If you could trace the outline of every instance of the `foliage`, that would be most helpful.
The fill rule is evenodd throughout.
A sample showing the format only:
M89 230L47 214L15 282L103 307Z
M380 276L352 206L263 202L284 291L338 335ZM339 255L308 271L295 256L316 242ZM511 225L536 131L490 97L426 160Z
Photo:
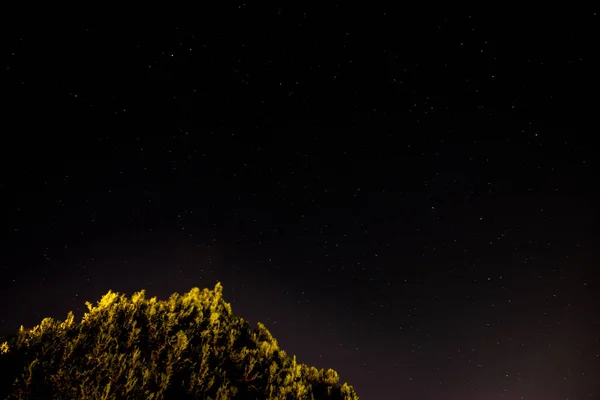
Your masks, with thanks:
M339 385L339 375L332 369L324 370L298 363L295 356L289 357L262 323L251 329L248 322L232 313L231 306L222 299L222 286L218 282L213 290L195 288L183 295L175 293L166 301L145 298L145 291L134 293L131 299L110 291L94 306L86 301L88 311L79 323L75 322L73 313L69 312L65 321L57 321L47 317L31 330L21 327L18 332L0 342L0 398L21 399L151 399L210 399L214 400L237 399L322 399L359 400L351 385Z

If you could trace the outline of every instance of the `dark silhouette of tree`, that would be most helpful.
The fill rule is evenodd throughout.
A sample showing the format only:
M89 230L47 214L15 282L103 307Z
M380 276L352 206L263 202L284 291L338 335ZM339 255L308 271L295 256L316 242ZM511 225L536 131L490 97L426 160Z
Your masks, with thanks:
M175 293L166 301L158 301L156 297L147 299L143 290L132 295L131 300L110 290L95 306L86 302L88 310L79 323L75 322L73 313L69 312L64 322L46 318L31 330L23 328L0 341L0 398L19 399L54 399L58 398L97 399L211 399L215 400L236 399L325 399L358 400L355 390L346 383L340 386L338 374L332 369L324 370L298 363L295 356L289 357L264 325L260 323L253 329L245 319L233 315L230 305L222 298L222 286L218 282L213 290L195 288L183 295Z

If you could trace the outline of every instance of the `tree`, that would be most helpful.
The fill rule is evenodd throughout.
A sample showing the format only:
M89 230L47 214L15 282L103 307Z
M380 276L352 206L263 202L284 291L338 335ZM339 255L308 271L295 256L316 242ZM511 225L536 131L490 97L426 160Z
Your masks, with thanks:
M177 399L331 399L358 400L353 387L345 383L340 386L338 373L331 369L321 370L299 363L283 351L265 325L258 323L254 329L244 319L234 315L230 305L223 300L221 283L217 283L213 290L195 288L182 295L175 293L165 302L154 298L147 299L143 290L132 295L131 299L109 290L95 306L87 302L88 311L78 323L70 312L64 322L46 318L32 329L21 328L17 333L0 340L0 369L4 372L0 378L0 398L20 399L41 398L115 399L120 398Z

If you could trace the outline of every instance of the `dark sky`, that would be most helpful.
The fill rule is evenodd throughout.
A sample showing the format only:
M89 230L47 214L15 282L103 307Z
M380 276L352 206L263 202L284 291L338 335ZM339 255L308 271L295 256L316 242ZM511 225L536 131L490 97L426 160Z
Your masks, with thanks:
M598 105L597 15L593 13L554 16L410 15L383 9L338 8L300 9L236 6L198 14L197 24L166 26L148 24L23 26L11 32L2 49L2 116L0 192L0 334L35 325L44 317L64 318L70 309L82 316L85 301L96 302L108 289L129 295L142 289L160 298L221 282L236 315L265 323L288 353L313 366L335 368L363 399L479 399L574 400L600 397L600 333L598 170L596 141Z

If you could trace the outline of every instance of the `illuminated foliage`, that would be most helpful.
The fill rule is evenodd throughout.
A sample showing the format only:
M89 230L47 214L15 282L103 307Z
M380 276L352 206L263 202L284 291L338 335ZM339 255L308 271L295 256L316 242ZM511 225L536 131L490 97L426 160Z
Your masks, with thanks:
M79 323L75 322L73 313L69 313L64 322L46 318L32 330L21 327L17 333L0 341L0 398L21 399L71 398L84 399L119 399L124 398L165 399L271 399L276 400L299 399L324 399L357 400L358 396L350 384L339 385L339 376L333 369L321 370L297 363L295 356L289 358L265 326L259 322L253 330L247 321L234 315L229 304L222 299L222 287L218 282L213 290L195 288L183 295L174 294L166 301L159 301L155 298L146 299L144 290L129 298L109 290L95 306L86 302L88 310Z

